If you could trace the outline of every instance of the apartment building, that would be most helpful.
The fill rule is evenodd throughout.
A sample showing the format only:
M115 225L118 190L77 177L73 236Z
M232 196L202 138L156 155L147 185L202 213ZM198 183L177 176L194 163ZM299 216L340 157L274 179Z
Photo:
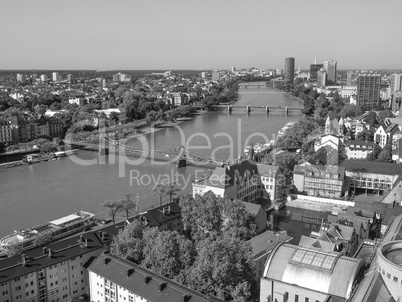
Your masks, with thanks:
M15 126L15 125L10 122L11 121L0 120L0 143L9 143L13 142L13 130Z
M375 143L371 141L357 140L350 140L346 142L345 152L346 150L346 157L349 159L366 159L368 154L372 152L373 152L374 145ZM378 145L377 148L379 148Z
M348 191L349 185L346 177L345 168L336 166L305 165L304 166L296 165L294 168L293 182L297 192L304 192L311 196L331 198L340 198Z
M91 301L98 302L138 302L143 301L154 302L158 301L171 302L217 302L224 301L214 297L205 295L184 286L149 270L124 259L119 258L106 253L103 253L89 265L88 269L89 275L89 284Z
M88 262L101 253L105 246L106 242L111 240L112 235L99 237L95 232L88 232L83 234L75 236L26 251L22 255L18 255L1 260L0 265L0 302L12 302L17 301L26 302L31 302L35 301L42 302L54 302L77 298L89 294L88 273L85 266Z
M238 199L244 201L251 202L258 198L264 198L272 200L278 199L283 196L284 177L282 171L278 166L258 164L251 160L243 160L233 165L229 165L225 167L217 167L209 176L193 181L193 197L197 194L202 195L210 190L216 195L233 199Z

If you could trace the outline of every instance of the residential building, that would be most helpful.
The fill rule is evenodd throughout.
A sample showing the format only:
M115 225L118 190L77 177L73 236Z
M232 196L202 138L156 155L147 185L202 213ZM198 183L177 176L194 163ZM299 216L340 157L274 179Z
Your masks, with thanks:
M161 231L176 231L180 234L183 234L183 226L181 218L181 209L176 202L172 202L140 213L134 218L130 219L131 222L135 219L139 219L145 225L149 227L157 227Z
M126 302L142 301L157 302L161 301L168 302L203 302L224 301L217 298L199 293L174 281L127 260L103 253L89 265L88 269L89 275L89 284L91 301L101 302L102 301Z
M220 79L220 72L217 70L213 70L212 73L212 81L219 81Z
M251 160L243 160L233 165L229 165L225 167L218 167L213 171L211 175L204 177L193 182L193 197L197 194L202 195L210 190L216 195L223 197L251 202L258 198L266 198L272 200L280 199L283 194L284 177L282 171L278 166L258 164Z
M255 264L255 274L256 280L260 280L263 275L265 264L267 259L273 250L278 244L291 241L293 238L287 235L286 231L275 232L268 230L254 237L248 241L252 248L252 258Z
M381 74L360 74L357 79L357 93L356 106L364 106L371 109L378 109L380 106L380 98L381 78Z
M67 82L71 83L73 80L73 75L72 74L68 74L67 77Z
M83 97L74 97L76 98L71 98L68 100L69 104L77 104L78 106L82 106L88 103L87 102Z
M37 247L24 252L24 254L10 257L0 261L0 293L1 291L0 301L4 302L9 301L24 301L31 302L38 301L43 302L47 301L51 302L62 301L69 299L77 299L81 296L89 294L88 273L84 265L93 258L99 255L103 251L104 247L102 240L93 232L89 232L84 234L78 235L62 240L47 244L43 247Z
M323 219L319 232L311 232L310 237L303 235L300 240L299 246L309 247L313 247L318 248L324 251L333 252L331 251L342 253L342 255L348 256L352 257L355 253L357 249L358 245L358 236L355 231L354 227L343 224L332 223L327 221Z
M392 144L392 139L394 134L399 131L399 129L398 124L394 123L391 123L391 119L387 119L385 122L378 127L374 134L374 141L379 144L383 149L386 144Z
M356 95L357 93L357 86L342 86L339 90L339 94L343 99L347 99L351 97L352 95Z
M174 106L181 106L188 105L189 103L189 98L184 94L180 92L173 92L172 94L173 98L173 102Z
M396 111L400 111L402 102L402 91L396 91L392 94L391 103L391 110L395 112Z
M295 58L291 57L289 57L285 59L285 70L284 68L285 74L285 78L284 76L285 83L293 83L295 70Z
M392 189L400 179L402 172L402 167L396 164L363 160L354 160L350 159L342 162L339 166L346 170L346 176L348 176L350 180L350 188L356 188L368 190L373 190L377 192Z
M58 137L62 134L63 128L63 123L58 119L54 117L47 117L44 115L40 115L36 121L35 124L35 130L36 138L40 137L47 136L54 138Z
M17 77L17 82L23 82L24 81L24 77L23 74L18 73L16 77Z
M333 84L335 84L337 80L337 61L333 60L334 59L330 59L325 61L324 62L323 67L325 71L326 69L327 75L327 81L329 81Z
M52 79L54 82L62 80L61 79L61 77L59 73L57 72L53 72L52 75Z
M302 166L296 165L294 168L293 183L297 192L304 192L311 196L331 198L341 198L349 189L348 179L346 177L345 168L334 166L306 165Z
M41 77L41 82L47 82L48 78L48 76L46 75L41 75L40 79Z
M267 215L261 205L253 203L241 201L245 207L247 213L251 215L256 226L256 230L257 234L259 234L266 231L267 227Z
M343 302L347 300L352 292L353 285L361 273L364 265L364 261L357 259L345 256L337 252L328 252L312 247L300 247L287 243L283 243L276 246L266 262L265 269L260 284L260 302L273 301L317 301L321 302L328 301L336 301Z
M359 120L350 118L346 118L344 121L344 124L347 130L349 130L355 136L364 131L365 130L370 130L370 125L363 122L363 120Z
M4 120L0 120L0 143L10 143L14 141L13 132L15 125L10 121Z
M357 140L348 140L345 147L346 157L349 159L366 159L368 154L372 152L373 152L374 145L375 143L371 141Z
M311 64L310 67L310 81L315 82L316 82L318 77L317 76L318 72L322 67L323 69L323 64Z
M402 91L402 74L400 73L398 74L393 74L392 77L390 84L390 93L392 94L396 92L397 91Z

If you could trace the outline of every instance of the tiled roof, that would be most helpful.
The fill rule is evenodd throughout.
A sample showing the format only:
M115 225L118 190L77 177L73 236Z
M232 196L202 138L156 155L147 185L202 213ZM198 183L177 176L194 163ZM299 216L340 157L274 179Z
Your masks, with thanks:
M269 251L273 249L276 245L283 242L287 242L293 239L292 237L288 236L286 232L277 232L269 231L269 230L259 235L254 237L248 241L251 245L252 249L252 256L255 257L259 255L261 253L265 251Z
M144 213L141 213L140 216L144 217L148 220L149 226L159 226L163 224L163 223L176 218L176 217L180 217L181 213L181 208L174 202L152 209L149 210ZM165 207L166 211L164 212L163 210Z
M402 174L402 167L396 164L392 163L377 162L373 161L363 160L344 160L339 166L344 168L350 172L357 171L361 171L367 173L372 173L384 175L398 175Z
M202 302L213 301L217 302L224 301L214 297L205 295L191 289L140 266L126 260L107 254L101 254L98 258L91 263L88 270L97 274L136 294L144 298L149 301L156 302L176 302L185 301L182 297L189 296L187 301L196 302ZM160 288L163 283L164 288Z

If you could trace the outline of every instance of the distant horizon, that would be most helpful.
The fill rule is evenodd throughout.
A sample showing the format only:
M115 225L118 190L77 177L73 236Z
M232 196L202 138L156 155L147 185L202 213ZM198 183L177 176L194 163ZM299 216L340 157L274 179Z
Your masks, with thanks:
M245 66L257 66L261 69L284 69L286 57L295 57L295 66L307 71L316 59L320 63L328 59L337 60L339 70L402 70L401 54L402 42L394 32L400 27L400 12L402 8L402 0L390 0L386 2L361 0L328 2L319 0L302 1L298 0L278 1L255 0L251 3L235 0L230 2L209 0L199 1L172 0L168 1L158 0L142 1L120 0L115 1L101 0L76 0L64 1L43 0L39 1L4 1L0 15L3 30L0 69L5 70L198 70L229 69L234 66L239 69Z

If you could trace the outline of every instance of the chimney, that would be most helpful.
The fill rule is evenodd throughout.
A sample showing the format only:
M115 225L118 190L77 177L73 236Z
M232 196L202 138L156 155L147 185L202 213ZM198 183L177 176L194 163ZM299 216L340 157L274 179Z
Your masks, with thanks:
M43 247L43 253L44 255L48 254L48 248L47 247Z
M148 284L152 279L152 277L150 276L146 276L144 279L144 284Z
M126 271L126 277L128 277L134 273L134 269L132 268L128 269Z
M24 254L21 255L22 259L22 264L25 268L26 264L26 255Z
M48 250L48 257L51 258L52 258L52 251L50 247Z
M190 301L191 297L191 295L183 295L182 302L186 302Z
M83 235L80 235L80 243L83 243L84 237Z
M158 285L158 291L161 292L167 287L167 283L165 282L161 283Z
M104 259L104 265L107 265L109 263L111 259L107 257L105 258Z

